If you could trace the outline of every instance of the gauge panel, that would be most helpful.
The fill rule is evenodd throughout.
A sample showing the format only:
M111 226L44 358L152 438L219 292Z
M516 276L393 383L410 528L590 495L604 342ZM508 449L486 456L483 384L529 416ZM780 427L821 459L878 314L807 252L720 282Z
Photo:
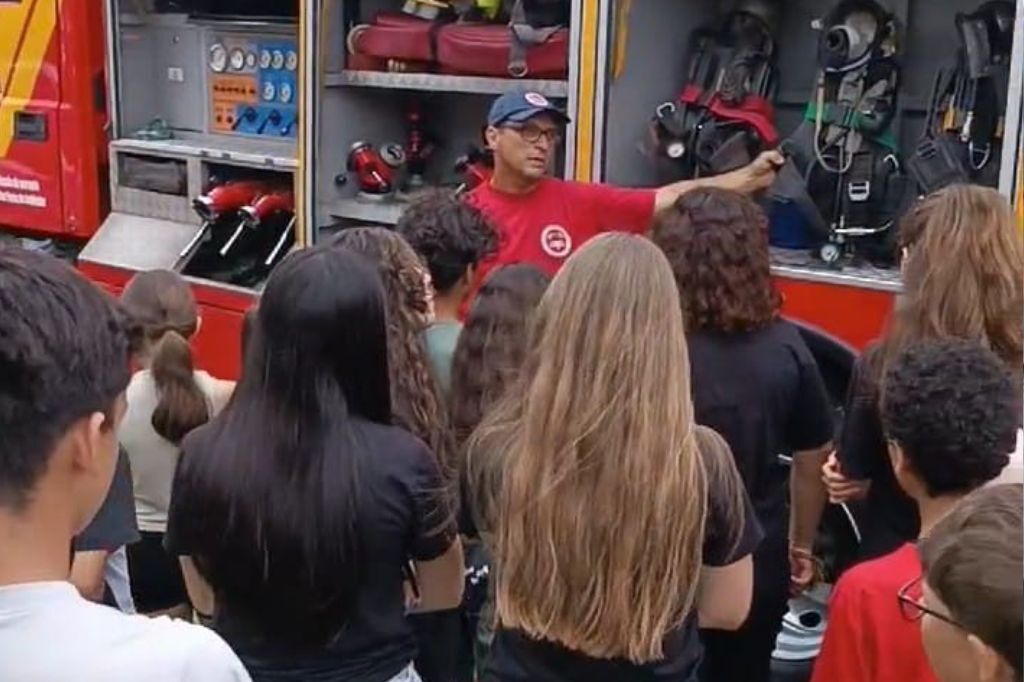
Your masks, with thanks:
M234 33L225 33L210 36L206 58L209 96L209 131L227 134L279 137L294 137L297 132L297 103L299 58L296 41L286 38Z

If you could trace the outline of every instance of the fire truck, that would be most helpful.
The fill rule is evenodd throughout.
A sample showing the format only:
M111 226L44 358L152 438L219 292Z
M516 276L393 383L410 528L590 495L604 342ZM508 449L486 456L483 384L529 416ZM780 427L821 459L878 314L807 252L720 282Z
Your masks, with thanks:
M554 173L567 178L645 187L667 181L648 145L652 114L685 101L694 81L693 34L721 23L722 6L709 0L576 0L557 3L565 14L551 18L516 17L510 32L494 1L473 2L470 22L443 20L444 3L415 0L256 1L224 0L10 0L0 3L0 228L7 235L51 239L73 255L82 271L114 293L137 271L159 267L179 270L193 282L205 321L197 342L200 363L215 373L232 376L238 369L237 331L267 274L287 250L316 242L330 231L354 224L394 224L408 200L423 186L473 184L481 172L480 125L492 97L513 87L533 91L565 106L572 118ZM813 325L857 350L879 334L900 286L897 270L858 259L828 264L807 250L778 251L774 269L788 315ZM960 14L976 8L980 0L955 0L939 12L911 0L881 3L902 28L900 95L889 124L900 156L911 156L928 116L935 65L955 51ZM777 4L767 97L779 138L799 127L814 91L816 63L829 9L853 0L811 0ZM989 156L990 182L1021 202L1022 14L1019 1L1009 29L1013 46L1000 119L1000 148Z
M884 166L908 166L922 182L948 180L952 171L997 187L1015 202L1024 229L1022 122L1024 71L1024 0L884 0L729 0L550 0L443 2L432 0L0 0L0 237L35 247L54 245L100 286L117 295L134 273L153 268L178 270L192 283L204 322L195 341L199 365L219 376L237 375L242 317L257 299L267 276L289 250L317 243L336 230L359 224L393 225L416 193L429 186L466 187L487 178L480 131L492 98L514 87L564 105L572 120L552 171L561 178L649 187L712 169L765 146L796 144L797 131L810 126L810 163L831 170L821 136L841 153L868 139ZM890 224L854 225L877 203L878 167L860 168L855 155L833 175L835 214L811 197L826 232L794 247L780 218L773 270L787 316L801 322L835 396L841 397L854 353L880 333L901 286L895 265L865 257L863 245L893 234ZM823 622L806 603L780 639L780 662L813 656ZM888 80L872 89L856 77L867 63L884 65ZM790 209L808 207L799 195L787 195ZM878 95L870 110L856 109L872 92ZM802 174L811 195L811 165ZM950 145L967 150L960 161Z

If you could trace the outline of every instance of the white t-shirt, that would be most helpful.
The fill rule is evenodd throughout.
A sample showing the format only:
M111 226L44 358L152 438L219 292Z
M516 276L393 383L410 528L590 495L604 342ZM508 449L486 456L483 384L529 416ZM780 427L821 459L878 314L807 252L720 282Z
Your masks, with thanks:
M174 473L179 454L179 447L165 439L154 430L151 420L159 401L156 386L150 371L144 370L134 374L126 391L127 410L118 435L121 444L127 452L131 466L138 524L140 531L162 533L166 531L168 509ZM213 378L205 372L197 371L194 375L199 388L206 395L212 416L220 412L230 395L235 383Z
M72 585L62 582L41 582L0 587L0 680L23 682L137 682L246 682L251 678L229 647L212 630L163 617L154 619L122 614L117 610L84 600Z

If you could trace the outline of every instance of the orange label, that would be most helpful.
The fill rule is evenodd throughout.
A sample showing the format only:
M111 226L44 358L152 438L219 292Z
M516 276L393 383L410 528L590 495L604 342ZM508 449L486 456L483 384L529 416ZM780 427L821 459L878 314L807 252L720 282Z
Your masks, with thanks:
M254 104L258 103L258 84L255 78L247 76L227 76L221 75L212 77L210 88L211 99L214 103L227 102L233 103Z

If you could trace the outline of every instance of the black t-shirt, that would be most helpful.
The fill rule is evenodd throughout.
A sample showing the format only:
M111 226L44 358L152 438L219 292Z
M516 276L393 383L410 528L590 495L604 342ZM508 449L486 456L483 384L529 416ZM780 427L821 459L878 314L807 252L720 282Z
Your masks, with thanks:
M691 612L680 628L669 633L663 642L665 658L655 663L639 665L620 659L597 659L550 642L533 639L520 631L498 627L483 677L481 682L663 682L688 682L695 679L702 652L698 633L696 612ZM748 497L744 495L745 506L740 526L733 530L726 515L729 508L720 484L708 489L708 515L705 532L702 563L707 566L726 566L752 554L762 538L762 531Z
M417 653L413 631L406 618L403 586L409 561L430 561L447 552L457 535L444 483L434 456L421 441L400 428L360 421L360 436L366 445L359 467L361 497L357 528L364 545L364 582L357 591L354 608L328 647L298 649L278 644L244 615L257 605L233 603L230 590L214 584L217 606L213 626L239 656L254 679L377 682L387 681L411 663ZM171 502L165 544L173 554L202 556L202 547L191 546L191 501L178 494L183 489L176 487ZM176 480L181 477L192 456L217 456L201 446L202 432L191 435L183 453Z
M74 540L74 550L79 552L92 551L104 551L111 553L140 539L136 516L132 477L129 458L123 448L119 448L118 456L110 488L101 506L87 527Z
M921 528L917 506L900 488L891 465L879 410L878 364L880 360L878 346L868 348L855 364L847 399L844 422L837 450L844 475L852 479L868 479L872 481L867 500L855 507L862 537L860 558L867 559L887 554L917 537Z
M140 538L136 516L133 484L129 458L123 448L119 448L117 461L110 488L101 506L87 527L73 541L73 552L103 551L111 554L126 546L138 542ZM114 608L127 607L117 602L112 585L105 581L103 603ZM130 586L126 579L119 594L129 595Z
M818 448L832 440L835 427L832 407L816 361L794 325L781 320L760 331L743 333L695 332L688 339L696 422L722 434L732 451L739 471L762 524L774 526L785 520L787 471L779 461L779 455Z

